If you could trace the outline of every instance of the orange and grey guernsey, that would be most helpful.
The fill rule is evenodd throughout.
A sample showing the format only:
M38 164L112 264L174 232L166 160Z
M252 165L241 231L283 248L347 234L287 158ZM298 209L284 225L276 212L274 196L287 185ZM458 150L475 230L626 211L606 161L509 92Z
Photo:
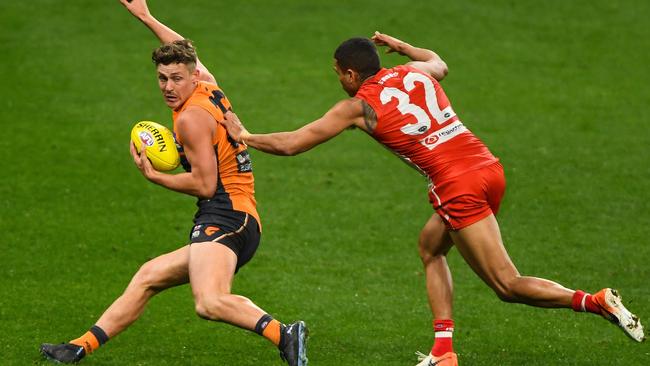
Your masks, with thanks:
M209 112L215 120L216 126L212 141L217 162L217 187L214 195L209 201L209 208L219 210L232 210L244 212L253 216L261 228L261 223L256 207L256 201L254 195L254 180L251 160L246 145L237 143L229 137L225 128L219 122L224 120L224 114L231 108L231 104L221 89L215 84L200 81L193 93L184 104L173 112L174 132L183 167L187 171L192 171L183 151L183 141L177 130L176 122L179 115L190 106L197 106ZM201 205L209 200L199 200L198 204L201 208L207 205Z

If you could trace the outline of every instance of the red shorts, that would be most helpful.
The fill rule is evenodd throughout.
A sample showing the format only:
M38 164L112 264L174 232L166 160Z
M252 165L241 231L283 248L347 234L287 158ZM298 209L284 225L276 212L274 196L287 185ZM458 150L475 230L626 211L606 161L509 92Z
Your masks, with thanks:
M492 214L497 215L505 189L505 178L502 165L498 162L488 166L462 174L446 181L440 182L429 190L429 199L437 213L442 217L449 229L458 230L468 226Z

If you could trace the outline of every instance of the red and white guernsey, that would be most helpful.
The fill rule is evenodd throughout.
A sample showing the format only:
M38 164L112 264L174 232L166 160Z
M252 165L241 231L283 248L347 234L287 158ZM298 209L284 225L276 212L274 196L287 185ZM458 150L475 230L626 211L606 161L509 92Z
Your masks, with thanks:
M377 124L372 135L376 140L415 165L435 184L448 180L469 171L479 169L499 161L488 149L484 143L465 127L453 110L449 101L438 81L427 74L411 66L403 65L388 69L381 69L376 75L365 81L355 95L369 104L377 114Z

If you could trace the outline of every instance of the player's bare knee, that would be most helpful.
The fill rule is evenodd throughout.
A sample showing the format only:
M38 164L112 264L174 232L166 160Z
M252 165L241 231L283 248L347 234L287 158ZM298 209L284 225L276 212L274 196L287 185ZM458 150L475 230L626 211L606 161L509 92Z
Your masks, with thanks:
M209 312L209 307L204 303L200 302L196 302L195 305L195 311L197 315L198 316L203 319L209 320L213 320L210 313Z
M448 247L444 248L440 247L436 248L433 247L427 243L423 244L420 241L419 250L419 255L423 264L426 266L438 261L444 261L448 252Z
M195 311L197 315L201 318L208 320L217 321L221 321L223 312L224 305L219 296L195 296Z
M442 261L446 258L444 254L438 254L426 253L420 252L420 256L422 263L426 266L430 265L437 262Z
M507 289L502 288L494 289L497 296L501 301L510 303L517 302L517 299L514 293L513 293Z
M437 240L434 238L424 235L424 231L420 238L418 244L418 249L419 255L423 263L426 264L431 262L435 260L439 260L444 259L451 248L452 242L443 238L444 239Z
M158 270L153 262L147 262L143 264L134 276L131 283L134 286L145 291L157 292L158 283L157 282L159 268Z
M425 264L429 263L433 261L435 256L430 252L421 246L419 248L419 255L421 259L421 261Z
M493 285L493 289L500 300L505 302L512 303L519 302L519 297L516 291L516 287L515 285L518 277L512 277L514 278L502 279L498 280L498 282Z
M419 239L418 245L418 249L419 255L423 263L428 263L434 260L435 256L434 249L429 239L422 234Z

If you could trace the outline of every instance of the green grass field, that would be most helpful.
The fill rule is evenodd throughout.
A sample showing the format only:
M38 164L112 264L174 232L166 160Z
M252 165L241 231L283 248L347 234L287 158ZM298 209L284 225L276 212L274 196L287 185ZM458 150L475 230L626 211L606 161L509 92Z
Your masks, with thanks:
M266 132L296 128L316 118L344 96L332 69L332 52L343 39L379 30L440 53L451 69L443 85L461 119L502 159L509 185L499 220L509 252L521 273L554 279L568 286L594 292L604 286L619 288L631 309L650 325L650 135L647 124L650 119L650 3L646 1L492 1L393 1L389 4L373 1L149 1L155 16L195 42L202 60L212 70L251 132ZM149 119L171 125L171 113L161 100L149 56L157 41L115 1L0 1L0 97L2 137L0 141L0 365L46 364L38 353L39 343L68 341L86 331L120 292L141 264L186 242L195 200L148 183L135 168L127 148L130 128L136 120ZM237 276L233 290L249 297L281 320L306 319L311 329L309 356L312 365L415 365L414 350L428 352L433 336L417 247L418 232L432 212L427 200L425 180L359 131L349 131L304 155L286 158L252 152L260 214L264 225L263 242L255 258ZM634 343L600 318L565 310L544 310L503 303L475 276L455 250L448 257L455 282L455 345L462 365L650 365L650 345ZM190 290L186 285L156 296L139 322L83 362L88 365L281 365L275 349L261 337L226 325L202 321L195 315ZM385 66L405 62L404 57L383 56Z

